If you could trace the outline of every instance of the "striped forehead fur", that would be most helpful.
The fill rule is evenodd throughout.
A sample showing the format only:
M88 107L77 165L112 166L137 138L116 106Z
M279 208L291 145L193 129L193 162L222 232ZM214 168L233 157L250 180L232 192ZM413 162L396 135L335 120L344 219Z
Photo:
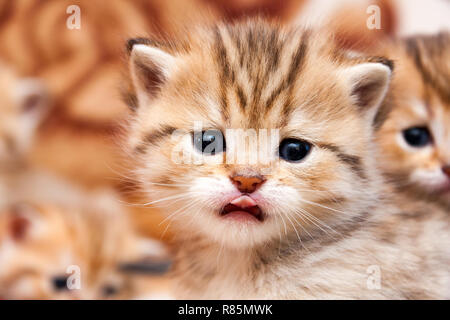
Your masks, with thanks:
M308 51L315 60L319 57L329 60L339 66L350 66L363 63L381 63L393 70L393 62L383 57L369 57L349 54L335 43L334 36L328 32L292 27L288 28L275 24L256 19L233 24L220 24L213 27L202 29L196 29L191 32L186 33L186 38L175 40L163 40L157 41L144 38L130 39L127 44L127 51L131 52L133 45L144 44L156 47L176 56L203 54L206 49L216 62L217 71L220 75L222 99L221 104L223 114L226 120L228 114L225 87L233 87L239 100L240 107L243 111L247 110L250 119L256 121L259 114L267 114L274 102L281 93L285 93L289 96L292 85L301 75L303 65L308 61ZM125 101L134 109L136 100L131 88L126 90ZM287 114L289 107L288 98L282 111ZM266 81L270 75L271 81Z
M448 79L450 79L450 57L448 48L450 48L450 33L442 32L434 36L418 36L405 39L405 44L407 51L413 59L416 66L423 78L423 80L436 90L442 100L448 103L450 102L450 90L448 84Z

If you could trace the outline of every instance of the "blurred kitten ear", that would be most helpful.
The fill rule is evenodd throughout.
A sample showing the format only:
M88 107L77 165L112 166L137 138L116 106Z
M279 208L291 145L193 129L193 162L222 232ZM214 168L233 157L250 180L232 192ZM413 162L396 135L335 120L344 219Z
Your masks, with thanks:
M45 86L40 80L28 78L26 78L18 81L16 88L16 95L19 107L22 114L23 115L30 118L35 125L39 124L39 123L47 114L49 110L50 103L49 102L49 96L47 90Z
M149 103L156 95L160 88L169 77L172 70L175 64L175 57L168 53L148 43L142 44L143 40L139 41L134 39L128 42L128 49L130 53L130 69L132 81L137 95L138 105L144 105Z
M7 230L9 237L12 241L16 243L20 243L29 238L32 232L33 227L39 217L38 213L35 209L30 206L23 204L13 205L6 213L7 225Z
M148 238L142 238L142 237L138 239L137 244L138 248L138 252L141 257L166 257L170 254L169 253L165 245L160 241L155 240Z
M169 257L169 253L166 247L159 241L146 238L139 238L137 241L137 257L132 261L121 263L119 267L120 271L127 273L144 274L150 275L165 274L169 269L171 265L171 260Z
M393 68L393 64L391 61L383 59L383 62L368 62L349 67L344 70L345 77L350 87L350 95L354 103L358 108L367 112L373 117L376 115L377 110L385 96L388 89Z

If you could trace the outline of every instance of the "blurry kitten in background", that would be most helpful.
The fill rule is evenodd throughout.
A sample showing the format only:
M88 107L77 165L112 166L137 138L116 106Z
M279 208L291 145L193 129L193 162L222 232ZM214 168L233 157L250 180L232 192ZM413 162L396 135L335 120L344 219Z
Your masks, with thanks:
M362 56L340 49L329 34L299 29L284 28L257 20L190 33L184 42L160 43L144 39L130 40L130 70L135 92L129 95L133 112L129 130L129 149L136 163L135 173L151 203L159 203L164 209L175 230L176 259L174 265L175 295L185 298L397 298L448 298L450 282L450 238L450 217L438 208L417 202L410 206L411 202L394 194L388 185L384 186L376 165L378 158L373 141L373 122L379 106L387 91L393 66L391 60L375 56ZM251 129L279 130L269 147L256 138L237 145L230 129L248 130L234 133L251 135ZM381 271L381 286L374 291L368 284L368 271L374 268ZM268 149L270 156L261 158ZM202 129L194 127L201 121Z
M6 66L0 63L0 189L0 207L7 206L23 201L41 204L52 203L56 205L71 205L75 206L77 202L82 202L85 196L81 190L64 180L57 177L50 173L30 165L27 160L28 152L32 145L36 130L50 110L50 102L44 84L36 79L22 79Z
M156 243L147 242L137 238L123 212L118 208L115 198L107 194L98 194L75 207L60 207L49 204L45 205L38 205L22 203L11 206L0 213L0 297L4 299L117 299L136 298L145 293L139 291L139 285L130 269L150 252L154 254L163 251L162 247L158 248ZM154 245L150 249L147 245Z
M391 86L377 119L377 126L381 126L384 121L389 118L380 131L377 138L381 147L379 160L382 165L386 178L397 186L397 189L408 193L414 198L421 198L439 203L450 210L450 176L449 172L450 154L450 37L449 31L434 35L413 36L405 39L395 39L395 26L398 22L392 2L382 1L382 28L378 30L369 30L366 25L367 17L364 6L343 8L341 13L331 17L329 27L336 36L341 47L371 55L376 54L386 56L393 59L396 66ZM342 19L350 15L351 19Z
M0 67L0 190L0 208L9 206L21 201L29 201L40 204L52 203L56 205L63 204L75 205L78 201L82 201L84 196L81 191L67 182L47 172L29 165L27 157L35 136L35 131L50 110L49 98L43 83L35 79L21 79L3 63Z
M390 56L396 60L396 70L391 89L384 104L390 112L377 137L383 155L380 159L383 169L386 173L386 177L397 185L398 189L409 193L415 198L422 198L439 202L450 210L450 33L441 33L437 35L418 36L398 41L387 49Z
M32 142L34 136L35 130L50 109L49 99L44 85L38 80L34 79L23 79L19 78L6 66L0 63L0 169L0 174L5 171L10 169L21 163Z
M119 273L120 262L129 262L135 259L155 256L162 258L163 251L159 243L148 240L139 240L129 225L127 213L122 210L117 195L109 191L87 192L76 186L47 172L29 166L27 162L27 152L33 141L35 130L51 107L44 87L38 80L20 79L6 67L1 64L0 72L0 297L10 299L45 298L51 299L64 298L113 298L146 296L145 292L136 291L128 273ZM66 282L68 276L66 272L69 265L78 265L81 269L82 290L68 290ZM155 264L151 261L142 266L152 269L167 264L167 259ZM161 270L151 270L147 273L159 274Z
M7 66L0 62L0 169L0 207L7 204L7 201L10 197L10 190L9 183L10 177L18 173L22 173L25 165L27 152L28 152L34 137L36 128L48 112L50 108L48 96L44 85L39 81L35 79L21 79Z

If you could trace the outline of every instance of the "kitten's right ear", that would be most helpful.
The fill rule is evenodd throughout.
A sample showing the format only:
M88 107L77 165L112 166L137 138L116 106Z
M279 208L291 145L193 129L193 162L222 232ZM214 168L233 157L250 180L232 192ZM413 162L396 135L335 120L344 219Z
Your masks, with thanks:
M154 99L162 85L167 81L175 65L175 57L168 53L152 45L148 42L138 41L134 39L128 42L128 50L130 53L130 71L133 84L136 92L138 105L140 106L148 104Z
M33 229L38 222L40 217L38 212L33 208L25 204L17 204L9 208L6 213L6 217L7 235L13 242L18 244L23 242L31 236L33 232Z
M345 77L350 89L350 96L353 102L358 108L361 111L368 116L369 120L372 121L380 105L386 94L388 89L393 68L393 63L389 60L380 58L379 61L369 62L363 63L348 67L344 71Z
M150 275L157 275L166 274L172 263L168 249L159 241L154 240L147 238L138 238L136 244L136 257L131 261L123 261L118 268L123 272L134 273L138 273Z

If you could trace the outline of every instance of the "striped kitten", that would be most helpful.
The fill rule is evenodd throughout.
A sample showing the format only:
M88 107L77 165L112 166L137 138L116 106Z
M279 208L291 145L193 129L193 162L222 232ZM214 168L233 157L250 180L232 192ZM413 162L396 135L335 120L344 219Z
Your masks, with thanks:
M20 78L4 64L0 63L0 168L0 172L9 170L22 160L26 153L33 139L35 130L40 123L41 119L47 114L49 107L47 92L42 83L37 80Z
M129 41L131 75L135 94L128 97L135 115L130 122L129 147L137 162L135 173L148 197L164 207L176 230L176 245L178 252L174 269L177 286L174 293L183 298L449 298L449 216L420 202L413 205L395 195L383 184L377 171L372 126L379 105L387 91L393 66L390 60L379 57L358 57L338 49L332 38L324 34L294 29L284 29L258 20L235 25L225 25L191 34L187 42L166 44L140 39ZM258 136L250 129L264 129L272 133L269 145L264 143L262 130ZM235 132L228 129L243 129L249 137L238 144L243 132Z
M50 204L40 204L20 202L0 211L0 298L5 299L119 299L140 297L144 293L139 291L139 285L134 274L129 272L141 258L145 257L149 248L154 254L157 248L150 248L136 236L123 212L118 207L115 198L108 194L94 194L92 198L87 197L75 207Z
M450 33L442 33L437 35L412 37L398 43L388 50L398 61L392 89L385 103L393 110L381 129L378 136L378 141L382 148L384 156L380 159L387 174L394 182L398 184L398 188L405 191L415 198L422 198L435 200L450 210Z
M11 189L11 177L18 173L22 174L26 156L32 143L35 133L37 127L48 112L50 106L46 90L42 83L37 80L20 78L7 66L0 62L0 210L7 205L11 197L10 191Z
M36 128L49 109L48 98L42 85L36 80L20 79L6 67L0 64L0 299L20 299L105 298L136 297L144 293L135 291L134 276L118 272L119 264L143 257L161 254L155 246L148 246L153 242L137 239L115 196L108 193L87 193L52 175L29 167L26 161L26 155L32 142ZM81 273L81 290L69 290L65 281L74 270L66 272L71 265L79 266Z

